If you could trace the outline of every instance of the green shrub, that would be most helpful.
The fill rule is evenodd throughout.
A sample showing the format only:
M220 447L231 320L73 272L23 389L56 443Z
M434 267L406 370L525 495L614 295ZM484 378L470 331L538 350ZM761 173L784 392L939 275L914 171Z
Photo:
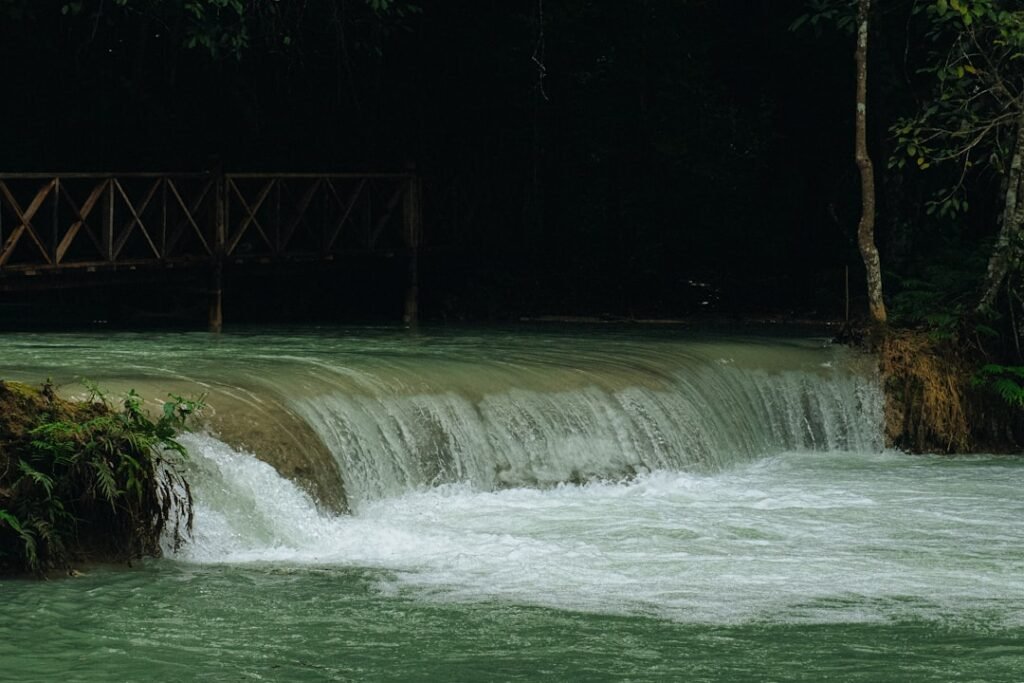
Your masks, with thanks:
M68 567L75 560L124 561L160 553L160 537L169 527L174 544L180 544L192 528L192 496L188 485L175 468L188 454L176 437L191 416L202 409L202 401L171 396L156 419L144 412L140 398L133 390L116 406L94 387L86 402L74 403L57 398L48 383L39 392L19 384L0 382L0 572L41 572Z
M999 395L1006 403L1019 408L1024 408L1024 366L1011 366L995 364L987 364L980 369L975 378L975 384L989 387Z

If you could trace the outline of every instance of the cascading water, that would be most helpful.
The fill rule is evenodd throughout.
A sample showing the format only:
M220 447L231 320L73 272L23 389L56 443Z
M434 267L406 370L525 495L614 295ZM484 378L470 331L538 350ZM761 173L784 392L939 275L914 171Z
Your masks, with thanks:
M84 375L112 389L134 387L151 396L209 391L214 431L183 435L196 507L194 537L182 550L133 572L93 570L73 582L0 586L6 620L0 619L0 657L6 674L23 681L43 670L47 680L236 679L515 680L786 680L801 676L816 680L1019 680L1024 664L1023 462L1019 459L911 457L882 449L882 398L870 359L816 342L770 339L735 340L666 333L488 331L415 335L373 329L298 334L207 335L29 336L9 340L0 359L0 377L66 383ZM317 497L335 484L347 494L349 514L338 514Z
M655 470L712 471L759 456L789 450L879 450L881 446L881 396L872 377L836 371L785 370L773 373L735 368L724 358L701 363L684 357L685 367L666 367L658 381L611 387L593 372L580 388L544 391L515 385L474 396L449 390L445 386L423 387L418 391L378 389L375 394L355 394L338 391L293 401L293 408L311 424L337 460L351 504L358 504L425 486L467 481L481 490L622 478Z
M46 375L69 381L86 365L91 379L115 388L135 388L156 397L169 390L182 394L207 393L215 416L213 432L269 461L322 498L346 497L350 508L425 487L463 483L478 491L600 481L620 481L652 471L712 472L774 453L803 450L876 452L881 449L882 398L871 363L857 354L817 342L780 339L719 339L668 334L635 335L603 331L599 334L501 333L478 335L407 336L388 333L349 336L235 337L210 345L204 337L180 335L163 338L156 348L144 337L130 336L103 353L79 337L66 344L56 337L59 362L67 365L63 378L48 345L24 344L20 370L28 378L37 359Z

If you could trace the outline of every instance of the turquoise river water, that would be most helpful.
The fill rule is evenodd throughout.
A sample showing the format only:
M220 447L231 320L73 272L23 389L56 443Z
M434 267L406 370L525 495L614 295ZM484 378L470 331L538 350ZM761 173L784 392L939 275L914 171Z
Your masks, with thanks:
M0 336L0 378L36 381L49 376L72 396L82 376L118 391L134 386L145 395L206 392L221 421L184 437L197 507L194 537L180 551L130 567L87 567L80 577L44 581L0 580L0 681L1024 681L1024 460L1018 458L909 456L882 448L882 397L869 360L818 339L700 335L674 330L479 330L408 332L363 328L226 334L29 334ZM318 502L307 482L285 478L268 462L277 423L297 425L290 443L303 443L324 486L343 491L344 514ZM253 424L253 439L237 439L238 424Z

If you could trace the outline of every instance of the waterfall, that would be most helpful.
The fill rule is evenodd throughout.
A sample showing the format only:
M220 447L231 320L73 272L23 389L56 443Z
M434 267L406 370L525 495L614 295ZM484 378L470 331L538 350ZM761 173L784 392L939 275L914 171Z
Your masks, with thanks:
M554 376L567 370L520 363L514 367L477 364L478 387L466 379L465 368L452 368L452 381L445 381L443 372L413 378L394 369L352 382L352 372L340 370L349 386L291 400L290 407L310 424L336 459L351 506L426 487L465 482L482 491L510 487L547 487L561 483L622 479L654 470L709 472L771 453L798 450L880 450L882 446L882 398L874 373L852 371L835 360L824 361L816 349L818 364L803 362L769 370L738 365L733 360L706 353L649 357L631 369L607 363L589 366L578 376ZM764 353L778 365L769 347Z
M819 340L772 337L724 337L677 330L584 328L516 330L440 330L410 334L399 330L345 329L282 334L228 335L213 342L204 335L123 336L114 343L83 343L82 336L29 338L11 346L0 364L13 379L52 376L60 383L85 374L115 394L135 388L158 407L167 393L208 396L209 431L226 443L257 456L303 488L328 509L352 508L407 492L458 482L480 492L519 487L548 488L563 483L627 480L651 471L711 473L783 451L879 451L882 447L882 396L873 359Z

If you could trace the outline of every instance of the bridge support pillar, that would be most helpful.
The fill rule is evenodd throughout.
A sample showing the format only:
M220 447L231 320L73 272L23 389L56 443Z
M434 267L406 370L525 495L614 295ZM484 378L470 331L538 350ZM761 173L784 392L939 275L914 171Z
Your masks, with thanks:
M421 201L421 182L418 176L414 173L409 179L404 203L403 220L403 239L407 253L407 262L406 285L403 318L403 323L408 326L413 327L417 326L419 315L419 250L422 230ZM414 166L410 165L410 170L414 170Z
M222 291L222 285L223 275L221 262L217 261L214 265L210 275L209 292L208 332L218 334L222 332L223 324Z
M227 234L227 186L221 159L217 156L211 158L211 173L214 183L214 235L214 254L209 289L209 300L208 329L210 333L217 334L222 333L223 323L222 292L223 288L223 261L226 251L225 247Z
M407 259L407 278L403 314L403 323L408 326L415 327L418 322L419 287L418 278L418 249L414 247L410 247Z

